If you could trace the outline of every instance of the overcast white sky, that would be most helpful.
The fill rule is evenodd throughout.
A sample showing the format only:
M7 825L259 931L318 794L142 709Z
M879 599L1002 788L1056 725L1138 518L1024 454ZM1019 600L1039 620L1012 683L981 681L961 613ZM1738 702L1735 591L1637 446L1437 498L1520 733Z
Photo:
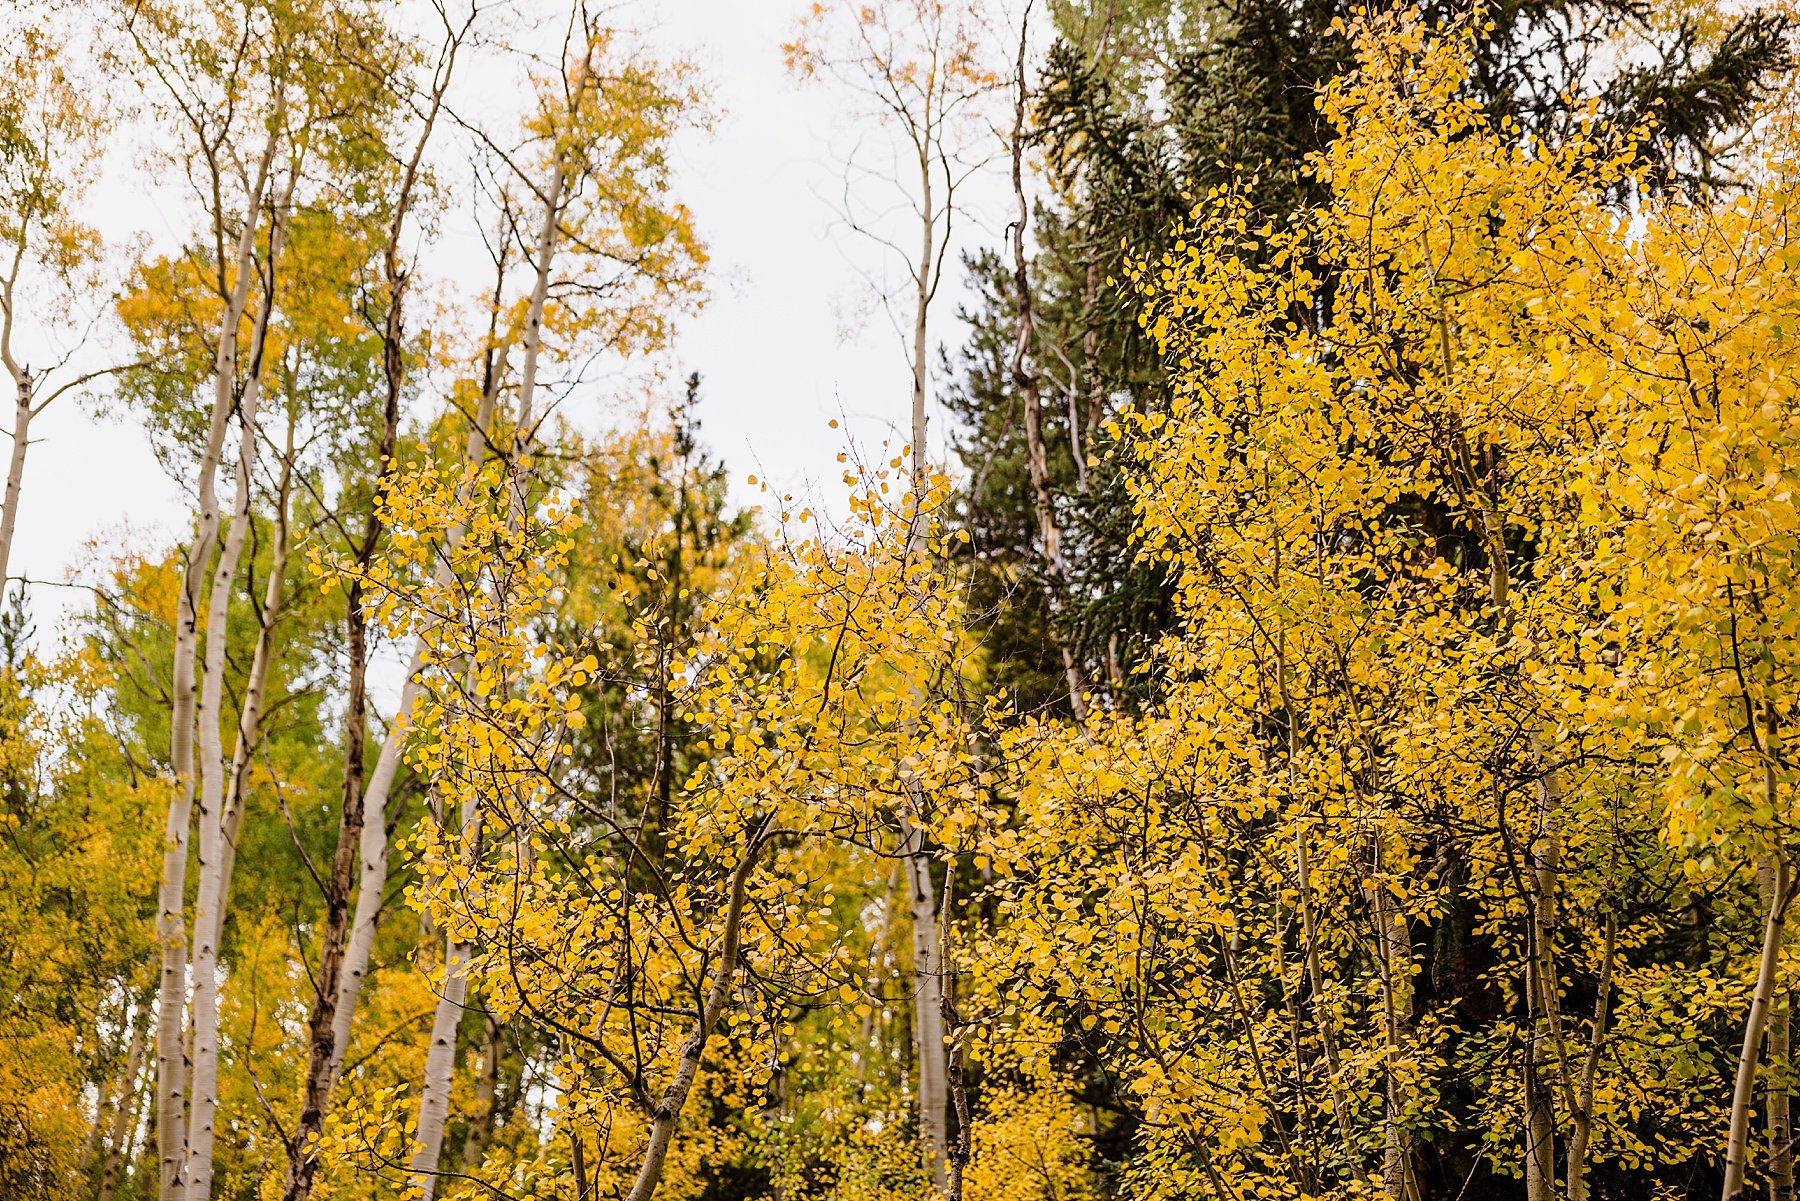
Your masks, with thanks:
M838 491L836 454L847 432L864 441L877 441L905 425L909 386L904 351L880 309L871 307L867 272L878 268L878 253L843 228L834 212L843 181L838 156L848 144L842 98L823 86L799 87L786 74L779 49L810 0L670 0L643 9L656 40L686 53L698 64L723 115L710 133L684 139L678 150L679 197L692 208L713 256L712 300L702 314L685 325L667 359L672 389L689 370L703 374L702 437L726 462L745 502L755 499L744 478L754 473L790 490L832 501ZM38 581L63 581L97 539L103 549L125 540L142 545L184 538L193 502L152 457L143 429L130 419L100 419L65 398L34 423L12 571ZM94 203L110 242L141 234L164 240L187 223L179 190L150 192L115 171ZM997 240L1010 197L998 173L972 194L992 219L963 230L975 240ZM81 593L43 585L33 590L41 635L49 635ZM935 309L935 341L959 340L960 270ZM573 419L603 422L609 398L604 383L571 399ZM933 419L933 452L942 451L943 422ZM463 87L492 88L464 71ZM828 427L839 416L849 417L845 430ZM557 0L525 0L550 11Z

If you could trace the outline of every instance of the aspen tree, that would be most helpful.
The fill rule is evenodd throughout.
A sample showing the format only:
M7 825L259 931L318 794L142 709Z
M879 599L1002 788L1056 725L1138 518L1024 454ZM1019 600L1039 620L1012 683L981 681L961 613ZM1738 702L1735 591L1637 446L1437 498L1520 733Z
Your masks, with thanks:
M197 680L201 587L210 569L220 524L216 475L237 391L240 327L251 297L255 248L277 154L285 134L286 86L277 79L244 175L246 186L237 211L214 208L209 213L214 244L233 247L230 261L219 261L215 282L222 301L214 354L211 411L196 477L198 500L197 532L188 549L175 642L170 764L179 786L168 816L159 923L162 956L157 1038L158 1088L157 1129L164 1201L180 1201L187 1196L187 1083L182 1041L187 983L187 936L183 914L191 814L201 784L195 769L194 726L200 685ZM242 135L226 118L215 125L215 112L238 116L232 109L206 109L206 93L219 82L206 76L204 65L186 77L177 40L185 35L180 14L135 8L127 28L183 118L203 160L217 165L215 196L231 197L222 155L238 149L225 139ZM222 64L225 78L248 66L240 62Z
M921 557L927 523L930 315L950 253L961 188L995 153L984 139L984 110L1002 80L989 65L990 51L977 12L959 0L902 0L872 5L846 2L816 3L784 50L790 72L804 81L823 77L847 92L895 141L893 164L874 168L852 163L849 170L886 174L916 221L916 250L900 255L909 287L904 298L883 296L906 335L911 378L910 447L917 569L923 575L935 569ZM931 869L936 858L926 827L931 801L910 783L908 803L895 821L912 922L913 1023L919 1127L924 1158L937 1190L947 1190L949 1086L944 1024L944 972L936 957L940 906ZM891 247L886 230L868 228L851 212L850 227Z
M564 342L552 352L567 357L584 344L624 350L661 341L665 312L683 306L695 286L694 268L703 257L681 208L667 203L660 147L693 102L678 70L621 64L620 35L580 8L570 13L571 49L561 79L539 81L539 109L529 127L541 146L542 162L511 155L501 164L537 201L529 262L531 282L520 323L521 362L507 458L509 522L516 529L528 516L537 428L544 419L537 396L548 322L559 321ZM456 1032L466 1003L469 944L447 932L444 984L434 1017L419 1106L413 1176L428 1199L435 1190L456 1049ZM477 793L469 792L461 803L460 824L467 854L480 856L483 815ZM552 299L561 272L610 268L618 275L600 288L583 287ZM564 255L564 241L574 242L575 252Z
M93 174L99 143L108 128L98 106L65 64L73 58L71 40L54 34L49 17L23 6L0 68L0 242L0 362L11 385L13 416L4 492L0 494L0 597L6 593L33 420L59 397L117 369L101 369L69 377L69 360L80 345L61 328L97 291L89 269L99 253L98 234L75 218L76 206Z
M337 845L324 886L326 917L309 1026L308 1056L299 1121L289 1140L289 1156L283 1191L284 1201L303 1201L311 1192L319 1162L317 1142L330 1108L332 1092L355 1007L356 993L344 985L347 977L360 983L363 964L350 964L347 934L352 920L350 905L359 859L366 862L364 830L371 824L385 831L385 791L372 802L363 780L367 695L367 622L360 583L353 579L345 592L349 655L343 780ZM361 568L372 562L383 530L382 493L393 469L400 429L404 370L404 304L408 273L402 264L400 244L420 188L422 165L442 108L458 53L479 11L473 7L459 28L445 19L445 39L436 60L414 140L402 148L380 249L384 313L380 334L383 393L381 420L374 450L374 492L353 557ZM382 89L394 86L375 45L363 47L377 52L365 67ZM387 113L379 109L369 113L370 134ZM364 880L377 902L383 881Z

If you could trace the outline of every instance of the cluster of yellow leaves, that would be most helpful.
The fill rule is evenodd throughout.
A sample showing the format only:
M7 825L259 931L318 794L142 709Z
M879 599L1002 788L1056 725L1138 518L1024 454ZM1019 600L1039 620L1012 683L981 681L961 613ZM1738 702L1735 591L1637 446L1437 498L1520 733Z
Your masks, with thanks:
M1361 69L1331 85L1321 103L1340 134L1314 166L1331 200L1289 228L1258 224L1230 188L1205 199L1188 239L1140 271L1148 328L1175 370L1171 404L1120 419L1141 468L1132 485L1144 548L1174 579L1181 627L1158 652L1162 702L1141 717L1098 714L1075 743L1053 726L1008 735L1016 833L993 857L1012 871L997 934L983 950L982 985L1026 1046L1082 1040L1118 1074L1144 1120L1146 1195L1354 1195L1396 1138L1488 1144L1498 1163L1519 1163L1519 1075L1480 1069L1473 1127L1437 1093L1446 1072L1517 1061L1547 1003L1525 991L1534 936L1570 985L1546 1077L1562 1130L1581 1087L1595 979L1610 975L1614 1009L1593 1076L1593 1160L1632 1166L1686 1160L1695 1144L1643 1139L1641 1129L1717 1131L1721 1066L1694 1034L1742 1012L1753 965L1756 858L1789 846L1793 772L1779 733L1795 707L1800 441L1791 150L1777 137L1761 187L1722 206L1653 192L1636 172L1628 138L1583 123L1552 145L1489 118L1465 98L1467 38L1407 18L1370 19L1353 27ZM1627 970L1629 950L1675 939L1689 888L1733 889L1752 912L1704 962ZM1448 1025L1454 1005L1477 998L1492 1011L1474 1031ZM1556 863L1553 895L1532 882L1543 861ZM1420 946L1432 928L1464 942Z

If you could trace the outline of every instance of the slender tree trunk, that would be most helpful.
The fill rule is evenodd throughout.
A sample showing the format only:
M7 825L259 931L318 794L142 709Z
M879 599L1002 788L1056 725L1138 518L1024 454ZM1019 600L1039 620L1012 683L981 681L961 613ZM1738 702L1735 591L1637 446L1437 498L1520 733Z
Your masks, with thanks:
M4 507L0 512L0 598L4 597L9 576L10 552L16 528L20 495L28 447L30 426L33 415L33 380L29 368L19 368L15 378L16 404L8 471L5 484Z
M198 837L198 890L195 907L192 975L193 1075L190 1100L187 1189L194 1199L211 1197L213 1121L216 1108L218 1035L217 1016L217 938L223 922L222 901L224 769L220 723L230 601L249 516L249 461L240 461L235 513L217 561L209 599L204 670L198 714L200 738ZM255 455L255 386L246 386L242 415L244 432L239 455Z
M948 1125L947 1058L942 1015L943 978L934 959L938 909L931 873L932 856L922 830L903 812L900 821L900 855L906 879L911 920L912 1032L917 1066L916 1101L923 1162L939 1195L947 1190ZM921 141L919 162L920 180L921 248L915 271L915 306L912 346L911 433L911 484L913 497L907 548L908 590L917 588L910 573L928 570L927 516L929 476L926 442L928 431L928 323L937 235L930 160ZM905 784L910 808L922 819L927 807L918 783L909 778Z
M1793 1201L1795 1194L1792 1107L1791 1023L1793 992L1783 991L1778 1005L1771 1010L1767 1039L1767 1051L1770 1073L1767 1095L1768 1108L1770 1201Z
M1531 756L1538 775L1536 829L1530 848L1531 866L1527 912L1529 923L1526 974L1528 1005L1532 1018L1523 1077L1526 1144L1526 1187L1528 1201L1552 1201L1556 1193L1554 1104L1547 1078L1553 1074L1566 1090L1570 1088L1562 1039L1561 992L1555 961L1557 875L1560 870L1561 844L1555 832L1555 814L1561 800L1555 773L1546 765L1546 755L1535 732L1530 739ZM1506 606L1506 589L1498 582L1494 587L1500 605ZM1571 1111L1580 1106L1572 1091L1564 1092Z
M946 1063L950 1104L956 1118L956 1133L948 1145L945 1201L963 1201L965 1174L972 1150L972 1121L965 1076L964 1051L957 1037L961 1021L957 1006L957 975L951 964L951 924L955 869L952 861L947 868L942 896L938 905L937 958L943 983L941 990L941 1020L947 1044Z
M1600 973L1598 979L1589 1042L1581 1073L1577 1103L1572 1116L1572 1128L1567 1151L1567 1201L1587 1201L1586 1179L1587 1159L1593 1128L1595 1087L1601 1055L1609 1032L1608 1023L1613 962L1616 945L1616 921L1610 915L1605 922Z
M1774 999L1786 909L1791 897L1790 868L1781 853L1770 853L1766 866L1771 882L1757 976L1747 1019L1732 1099L1721 1196L1724 1201L1736 1201L1743 1196L1749 1128L1759 1056ZM1773 788L1774 767L1768 769L1771 793Z
M1099 342L1098 303L1101 277L1098 259L1090 256L1085 273L1082 311L1084 316L1083 357L1087 388L1087 407L1084 445L1091 448L1095 432L1099 428L1105 409L1106 392L1099 361ZM1077 457L1077 486L1083 493L1089 489L1088 468L1084 457Z
M571 1165L573 1180L575 1201L587 1201L589 1194L589 1186L587 1178L584 1143L580 1129L575 1123L571 1121L568 1131L571 1144Z
M1535 1028L1526 1048L1526 1062L1522 1070L1523 1100L1525 1111L1525 1189L1527 1201L1549 1201L1554 1195L1554 1133L1550 1115L1550 1103L1541 1079L1541 1043Z
M486 1035L482 1051L482 1068L476 1084L475 1097L476 1108L465 1137L460 1160L467 1171L479 1165L495 1129L495 1107L498 1088L500 1061L504 1051L504 1027L490 1014L486 1014L484 1023ZM572 1135L579 1146L579 1136L572 1131Z
M929 309L932 297L931 274L937 235L933 210L933 184L930 161L921 150L920 160L921 194L921 250L915 274L915 307L912 342L911 421L911 475L915 494L913 539L922 540L928 469L928 330Z
M192 986L193 1072L189 1109L187 1190L194 1201L210 1199L217 1086L217 941L223 922L223 841L226 767L221 734L230 606L251 517L251 476L257 445L261 358L274 303L274 274L282 239L282 217L294 185L290 175L271 224L268 285L260 303L251 350L249 373L239 400L240 442L234 474L233 510L213 573L209 592L204 661L197 715L199 745L198 884L194 917Z
M275 656L275 629L285 603L285 578L291 546L290 511L297 412L290 410L276 495L274 543L271 548L270 574L266 582L257 638L242 703L224 805L218 895L212 937L215 944L221 939L246 801L247 781L252 759L261 742L269 672Z
M444 980L435 1011L420 1096L420 1104L415 1137L419 1145L410 1166L414 1187L419 1190L423 1201L432 1201L436 1193L445 1124L447 1120L460 1022L466 1009L467 989L466 965L473 946L448 937L445 946ZM462 837L470 859L478 857L481 838L481 812L472 799L462 807Z
M149 1013L148 1004L138 1004L132 1017L131 1034L126 1064L120 1080L120 1094L111 1115L111 1126L104 1143L99 1191L96 1201L111 1201L117 1190L122 1166L138 1111L139 1088L143 1075Z
M194 963L193 976L194 1080L187 1121L187 1191L197 1201L212 1196L212 1126L218 1103L218 936L225 923L223 872L225 865L225 753L219 730L225 704L225 666L232 595L238 584L238 566L250 525L250 467L256 463L257 403L261 398L261 365L263 346L274 304L274 263L281 251L281 217L278 210L270 234L270 286L263 297L250 350L250 373L238 401L239 441L230 521L207 595L207 646L196 719L200 728L200 812L195 816L200 838L200 888L194 900ZM278 208L283 210L294 189L291 175Z
M238 327L248 302L258 218L279 139L283 113L279 99L248 195L227 300L219 326L214 368L214 395L209 428L198 469L198 516L196 536L189 549L178 604L172 672L171 767L175 780L165 831L164 858L159 888L157 933L160 950L157 1039L157 1131L161 1201L188 1201L184 1017L187 986L187 933L184 912L190 824L198 783L193 767L200 596L216 543L220 518L216 495L216 475L236 391Z
M144 1045L148 1031L148 1009L145 1022L131 1029L131 1053L126 1065L126 1089L113 1113L112 1133L108 1138L101 1168L101 1187L98 1201L111 1201L119 1189L119 1179L131 1147L131 1139L139 1114L139 1089L144 1079Z
M917 1056L916 1092L920 1134L927 1168L940 1195L948 1192L947 1157L950 1147L948 1124L948 1069L943 1012L944 978L936 950L939 908L931 873L932 857L920 828L903 818L901 852L912 922L912 954L913 1034Z
M703 1059L709 1039L729 999L739 966L740 932L748 880L762 852L769 823L766 818L750 827L741 859L731 878L729 896L723 918L716 971L695 1023L681 1049L674 1074L650 1115L650 1133L640 1170L624 1201L651 1201L661 1177L674 1132Z
M1412 1166L1412 1138L1399 1117L1404 1107L1399 1069L1409 1041L1411 1003L1410 964L1397 945L1401 925L1399 912L1386 885L1383 853L1379 834L1375 838L1370 889L1379 960L1385 1049L1385 1088L1383 1184L1385 1195L1392 1201L1416 1201L1418 1194Z
M1063 662L1072 710L1078 722L1086 719L1088 683L1085 668L1066 639L1062 618L1068 583L1051 485L1043 429L1043 409L1038 378L1027 362L1034 339L1034 317L1024 237L1030 214L1023 183L1024 128L1026 105L1026 58L1029 6L1021 22L1015 84L1014 122L1011 137L1011 180L1017 209L1012 238L1017 335L1011 362L1011 375L1024 403L1027 461L1041 552L1049 579L1049 606L1053 636ZM1076 430L1071 422L1071 453L1079 460Z
M337 1007L349 913L350 893L364 821L363 766L366 730L366 628L359 581L351 581L346 602L349 661L349 676L345 723L345 753L338 839L324 894L325 920L309 1030L309 1057L299 1121L289 1145L289 1163L283 1191L284 1201L298 1201L310 1195L319 1162L317 1141L323 1128L332 1082L333 1024ZM386 461L391 461L391 438L383 438L388 444ZM372 537L362 550L372 553ZM370 554L359 553L364 568Z

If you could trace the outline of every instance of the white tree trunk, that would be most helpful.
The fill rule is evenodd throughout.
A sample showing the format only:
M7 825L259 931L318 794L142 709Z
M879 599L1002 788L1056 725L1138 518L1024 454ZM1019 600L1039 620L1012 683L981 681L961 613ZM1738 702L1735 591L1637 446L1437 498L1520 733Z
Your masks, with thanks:
M193 1201L202 1201L211 1196L212 1156L217 1084L217 942L223 922L224 811L226 770L221 731L230 603L250 520L250 477L256 451L259 380L254 374L245 384L239 407L241 430L232 517L216 564L209 594L204 665L197 716L199 741L198 884L194 919L192 1016L193 1030L193 1076L189 1101L187 1190ZM273 297L264 296L252 358L259 356Z
M4 598L9 573L10 553L17 522L19 499L27 452L33 400L32 377L28 368L19 368L15 375L16 406L8 471L5 483L4 508L0 512L0 599Z
M0 517L0 600L4 597L9 570L11 548L17 524L19 498L29 442L29 427L34 414L33 380L29 367L19 363L14 354L13 336L16 325L17 307L16 292L26 253L26 232L23 226L17 231L9 273L0 283L0 360L14 384L16 406L9 465Z
M1576 1107L1571 1116L1572 1129L1568 1144L1566 1176L1566 1194L1569 1201L1587 1201L1586 1167L1593 1126L1596 1084L1601 1055L1607 1038L1613 961L1616 950L1616 921L1609 915L1604 928L1601 966L1598 979L1588 1046L1581 1073Z
M1791 1084L1791 1040L1792 992L1786 992L1770 1014L1768 1025L1767 1050L1771 1079L1767 1087L1767 1123L1769 1142L1769 1201L1794 1201L1794 1159Z
M937 235L933 210L933 183L930 162L922 150L920 157L921 214L921 253L914 272L915 300L912 345L911 430L911 482L915 492L912 543L923 546L923 510L928 473L927 437L928 431L928 319L933 290L931 282Z
M922 1159L939 1196L948 1188L948 1066L943 1017L943 977L937 961L938 906L931 874L931 854L922 831L903 813L900 820L901 850L912 922L912 1029L917 1072L916 1099ZM920 256L914 272L915 302L912 343L911 436L911 483L914 497L907 549L909 571L928 554L926 505L929 473L926 443L928 432L928 328L938 233L935 221L931 161L920 142ZM925 813L925 799L915 782L907 781L908 801L919 816ZM922 690L924 681L914 681L915 690ZM926 128L930 128L930 112L925 115Z
M416 1138L419 1145L412 1162L413 1184L421 1191L422 1201L431 1201L435 1194L445 1126L453 1080L458 1028L466 1007L467 989L466 964L473 947L449 938L446 945L444 983L435 1012L422 1088ZM477 855L481 838L479 809L472 800L462 808L463 834L472 855Z
M116 1191L124 1151L131 1133L131 1124L137 1110L138 1090L143 1066L148 1014L143 1004L136 1003L130 1015L130 1038L127 1059L120 1078L120 1087L111 1116L110 1126L101 1150L101 1179L97 1201L110 1201Z
M1759 1056L1774 998L1787 906L1792 896L1788 862L1778 853L1771 853L1767 870L1770 877L1769 896L1757 976L1746 1022L1731 1107L1722 1194L1723 1201L1736 1201L1743 1195L1750 1121Z
M1410 1042L1411 989L1410 982L1410 955L1396 945L1404 931L1403 919L1387 886L1380 832L1374 837L1370 879L1367 886L1377 937L1385 1051L1383 1192L1392 1201L1416 1201L1417 1193L1412 1167L1412 1138L1400 1120L1403 1106L1399 1068Z
M200 596L217 537L220 518L216 494L216 476L236 389L238 329L249 297L257 221L279 139L281 116L279 108L261 153L245 207L229 295L220 321L214 368L214 395L208 434L197 471L198 515L196 535L188 553L178 605L172 672L171 769L176 781L165 828L165 850L159 889L157 930L160 952L157 1033L157 1130L161 1201L187 1201L184 1025L183 1014L187 988L187 933L184 915L190 820L198 783L194 771L194 733Z
M223 811L221 859L212 939L218 943L228 905L246 797L246 782L252 759L261 742L269 670L275 655L275 627L284 607L286 569L291 546L289 518L296 414L290 413L276 496L276 524L269 577L266 582L259 629L242 703Z
M939 908L931 872L932 857L920 828L903 819L901 856L906 875L909 908L912 921L912 1020L917 1063L916 1094L920 1137L925 1164L940 1195L947 1190L948 1114L949 1097L947 1053L943 1015L944 982L937 937Z

